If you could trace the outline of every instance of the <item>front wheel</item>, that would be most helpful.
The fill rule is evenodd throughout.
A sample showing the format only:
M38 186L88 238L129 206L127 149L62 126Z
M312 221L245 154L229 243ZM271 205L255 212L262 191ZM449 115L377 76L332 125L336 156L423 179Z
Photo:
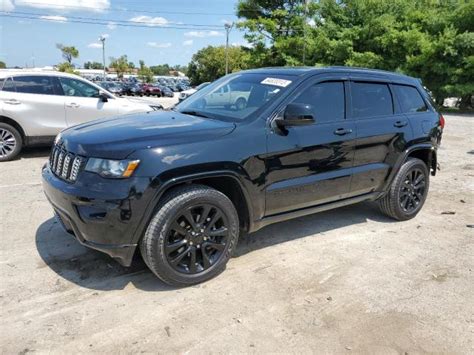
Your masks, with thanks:
M20 132L12 126L8 124L0 122L0 161L8 161L13 159L20 153L22 146L23 141Z
M165 196L155 215L152 219L140 244L140 249L144 260L153 273L166 283L175 286L186 286L196 284L212 278L223 271L237 243L239 234L239 222L238 215L233 204L226 195L214 189L200 185L189 185L176 189Z
M429 186L429 171L426 165L422 160L415 158L411 158L403 164L394 179L387 194L379 200L379 205L382 212L388 216L400 221L412 219L419 213L427 197Z

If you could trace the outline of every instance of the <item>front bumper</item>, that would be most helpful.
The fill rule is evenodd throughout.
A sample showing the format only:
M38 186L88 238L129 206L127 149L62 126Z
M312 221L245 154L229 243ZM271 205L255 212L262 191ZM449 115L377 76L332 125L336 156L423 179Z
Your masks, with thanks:
M124 266L130 266L137 244L142 232L143 220L149 201L145 196L152 195L145 193L150 182L149 178L134 178L119 180L105 179L93 173L81 172L80 179L73 184L64 181L55 176L51 171L48 163L42 169L43 187L46 196L52 205L58 219L67 232L73 235L82 244L93 249L106 253Z

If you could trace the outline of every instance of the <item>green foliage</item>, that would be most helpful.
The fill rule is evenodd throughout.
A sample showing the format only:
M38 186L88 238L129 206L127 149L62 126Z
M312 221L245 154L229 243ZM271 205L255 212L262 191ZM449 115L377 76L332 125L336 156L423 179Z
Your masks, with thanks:
M56 47L61 51L62 55L62 56L67 63L72 64L72 59L74 58L78 58L79 56L79 51L73 46L65 46L62 44L56 44Z
M171 67L167 64L163 64L165 65L161 65L151 66L150 68L154 75L169 75L170 70L171 72Z
M154 73L153 72L150 68L146 66L144 61L142 60L139 61L139 66L138 75L139 79L146 83L153 83L154 81L154 76L153 78Z
M114 69L118 77L119 78L123 78L123 74L126 73L130 72L130 68L127 56L123 55L118 58L115 58L111 57L110 60L110 64L109 66Z
M0 62L0 69L5 69L6 67L6 66L5 62L1 61Z
M57 69L58 71L73 74L79 75L79 74L69 62L65 62L58 64Z
M188 66L187 74L190 79L192 84L195 85L208 81L213 81L222 76L225 75L225 62L226 60L225 47L221 46L215 47L211 45L200 50L195 54L193 55L192 60ZM242 47L229 47L229 72L233 72L249 68L250 53Z
M474 92L474 1L439 0L330 0L310 1L305 7L305 0L240 0L237 7L237 14L241 20L238 26L246 31L245 37L253 46L248 63L251 67L281 65L343 65L383 69L405 73L422 79L424 84L433 92L438 102L449 96L462 97L462 104L468 104Z
M103 64L98 62L91 62L89 61L84 63L84 69L103 69Z

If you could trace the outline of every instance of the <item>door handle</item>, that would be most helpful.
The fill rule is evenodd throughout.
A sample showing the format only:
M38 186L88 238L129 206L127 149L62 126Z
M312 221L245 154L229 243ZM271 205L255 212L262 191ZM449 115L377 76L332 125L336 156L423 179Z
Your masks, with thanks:
M335 135L340 135L340 136L352 133L352 129L348 129L340 128L338 130L337 128L334 132Z
M65 105L68 107L73 108L78 108L80 105L76 103L70 103Z
M404 127L409 123L406 121L396 121L394 124L394 126L398 128Z
M21 103L19 100L15 99L6 99L4 102L7 104L13 105L17 105Z

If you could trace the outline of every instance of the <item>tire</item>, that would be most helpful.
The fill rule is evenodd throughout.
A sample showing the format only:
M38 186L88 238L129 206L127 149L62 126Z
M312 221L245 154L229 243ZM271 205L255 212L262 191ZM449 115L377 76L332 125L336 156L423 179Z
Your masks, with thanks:
M8 124L0 122L0 162L7 161L14 159L20 152L22 148L23 140L21 135L16 128Z
M240 98L236 101L235 105L237 110L242 110L246 107L247 101L246 102L245 98Z
M165 195L140 242L140 251L145 262L154 274L164 282L173 286L187 286L200 283L215 277L223 271L237 244L239 235L239 221L237 212L232 202L222 193L209 187L201 185L188 185L176 189ZM190 224L197 226L194 230ZM188 218L193 218L193 223ZM221 218L216 212L220 212Z
M429 188L429 170L426 165L422 160L415 158L409 158L402 166L395 177L386 195L379 200L379 207L384 214L394 219L401 221L412 219L417 215L425 203Z

